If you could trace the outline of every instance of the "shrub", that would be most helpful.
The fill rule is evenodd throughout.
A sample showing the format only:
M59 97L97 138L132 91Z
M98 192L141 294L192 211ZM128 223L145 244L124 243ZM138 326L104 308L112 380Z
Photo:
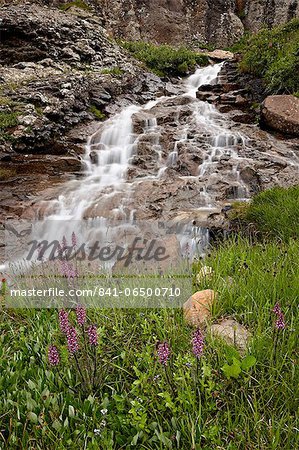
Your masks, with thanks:
M124 70L120 69L119 67L114 67L110 68L106 68L102 69L101 73L104 74L109 74L117 76L120 76L124 74Z
M63 11L66 11L72 7L76 7L85 10L89 10L90 8L84 1L80 0L74 0L74 1L60 5L59 8L60 9Z
M208 65L208 58L207 56L190 50L184 47L176 48L166 45L160 45L158 46L150 43L142 42L129 42L121 41L120 45L126 49L137 59L145 63L147 67L159 76L185 76L190 71L194 70L197 65Z
M16 126L18 122L17 117L18 117L18 113L14 112L6 112L0 111L0 131L7 130L5 129L10 128Z
M265 29L254 35L246 35L232 50L239 51L242 55L242 60L240 64L240 69L245 72L264 78L269 92L285 92L292 93L299 90L299 19L295 19L285 25L276 27L271 30Z

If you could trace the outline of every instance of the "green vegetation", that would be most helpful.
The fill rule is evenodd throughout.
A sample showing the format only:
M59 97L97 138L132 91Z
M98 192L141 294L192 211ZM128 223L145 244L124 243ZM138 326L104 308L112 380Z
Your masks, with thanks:
M0 181L4 181L9 179L15 176L16 174L16 170L14 169L0 168ZM0 135L0 143L1 141L1 133Z
M6 112L0 111L0 132L12 127L16 126L18 123L18 122L17 118L19 114L16 112Z
M240 69L244 72L252 73L253 75L264 78L269 92L279 93L282 92L293 93L299 90L299 19L295 19L287 24L273 28L272 30L266 29L254 35L246 35L233 49L233 51L242 53L242 60L240 64Z
M62 4L58 7L63 11L66 11L72 7L76 7L80 9L86 10L90 10L90 7L82 0L74 0L74 1L67 3Z
M288 242L290 239L299 237L299 186L295 186L287 189L276 187L270 190L265 191L255 196L250 204L242 203L237 203L231 213L231 219L239 219L242 224L251 224L255 230L259 232L264 238L274 238Z
M130 42L122 41L118 43L126 49L137 59L145 63L148 69L152 70L156 74L161 77L166 76L184 76L195 69L196 65L208 65L208 57L202 54L190 50L184 47L176 48L166 45L160 45L158 46L150 43L142 42Z
M123 70L118 67L114 67L110 68L105 68L101 70L101 73L104 74L110 74L116 76L120 76L124 74L124 70Z
M114 450L131 448L152 450L177 449L211 450L216 448L230 450L251 450L296 449L299 443L297 414L299 381L296 366L298 357L297 338L298 333L299 251L299 229L291 223L298 217L297 188L275 189L258 195L248 210L256 213L257 227L269 237L265 242L239 237L231 239L212 249L205 259L194 264L194 275L205 265L212 268L212 275L204 278L194 286L194 290L213 289L219 293L212 312L212 321L231 316L247 327L252 335L247 353L241 356L235 348L206 333L203 354L197 363L190 344L192 329L185 323L181 309L166 310L142 309L89 310L88 315L92 323L97 323L99 344L96 350L103 375L101 388L92 394L84 395L80 384L74 383L75 375L69 364L63 336L57 326L57 310L0 310L0 405L0 445L13 450L21 448L96 449ZM170 360L166 367L158 362L156 348L158 341L167 341L171 349ZM56 368L47 363L47 349L51 342L62 348L61 362ZM274 327L275 318L272 309L278 301L284 314L286 327L280 330ZM285 219L288 215L291 232L287 236ZM276 240L277 229L286 239Z
M90 113L92 113L98 120L102 120L101 121L106 119L106 115L99 109L94 105L91 105L89 109Z

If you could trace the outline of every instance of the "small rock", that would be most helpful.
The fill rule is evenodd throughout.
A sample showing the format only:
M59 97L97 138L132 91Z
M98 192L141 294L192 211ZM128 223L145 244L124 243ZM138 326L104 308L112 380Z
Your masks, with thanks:
M32 115L26 115L28 116L23 116L18 119L20 124L27 126L33 125L36 121L37 119L38 118Z
M183 305L184 317L187 323L193 326L201 326L205 324L209 320L211 316L211 309L214 303L216 296L215 291L209 289L207 290L199 291L192 295Z
M223 319L220 323L212 325L210 328L211 335L215 337L219 337L223 339L228 345L233 345L243 354L245 353L248 345L249 338L251 337L251 333L242 325L236 321L232 319Z

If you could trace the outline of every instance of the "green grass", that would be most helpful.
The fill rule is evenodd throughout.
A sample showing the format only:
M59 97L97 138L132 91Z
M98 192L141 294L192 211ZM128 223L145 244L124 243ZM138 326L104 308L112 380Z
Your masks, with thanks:
M237 203L231 213L231 219L240 219L242 224L251 224L256 231L266 239L272 238L286 242L290 239L299 239L299 186L295 186L287 189L276 187L270 190L267 190L255 196L250 204Z
M299 90L299 19L294 19L287 24L276 27L271 30L265 29L254 35L246 35L233 49L233 51L242 53L242 60L240 64L240 68L243 72L251 73L256 76L263 78L266 82L268 91L275 93L283 93L281 92L293 93Z
M114 67L110 68L105 68L101 70L101 73L104 74L109 74L117 76L120 76L124 74L124 70L123 70L118 67Z
M118 43L126 49L137 59L145 63L148 69L149 69L159 76L185 76L191 71L193 71L197 65L208 65L208 57L202 54L195 52L184 47L176 48L166 45L156 45L144 42L130 42L122 41Z
M86 398L81 397L79 384L72 392L75 376L66 362L59 370L64 381L46 363L46 350L50 342L61 343L55 311L4 311L1 316L0 387L2 443L6 439L7 448L49 448L70 449L80 448L95 449L145 448L150 449L176 448L181 449L193 448L208 450L215 448L236 449L269 449L296 448L295 418L298 383L295 370L296 350L297 311L299 284L298 241L279 245L273 244L251 246L248 240L228 241L212 253L204 263L214 268L214 276L195 288L214 288L219 294L213 313L214 321L224 315L233 317L248 327L254 336L248 352L256 358L256 366L236 380L226 378L222 369L235 354L233 350L208 336L197 385L201 396L199 402L194 385L196 363L190 347L191 330L184 322L181 310L106 310L89 312L92 321L100 325L99 361L107 368L101 391ZM168 339L172 349L171 370L175 395L171 390L164 375L164 369L157 362L155 355L156 341ZM271 309L278 300L285 313L287 328L277 336L273 330L273 316ZM106 417L100 412L104 408L109 409ZM94 434L94 429L101 429L101 435Z
M192 329L185 323L181 309L128 309L88 310L89 322L98 324L99 345L97 349L98 364L104 371L101 388L92 394L84 396L75 372L65 356L64 341L57 324L57 312L52 310L0 310L0 448L19 449L95 449L114 450L134 448L150 450L171 449L279 450L299 448L297 411L299 378L296 366L298 361L299 243L299 227L292 224L298 213L296 199L299 187L286 190L276 189L260 194L255 198L249 211L256 211L256 225L267 237L266 242L242 237L232 238L211 249L205 260L194 263L194 276L205 264L213 269L212 276L195 285L193 290L214 289L219 294L212 311L212 322L224 317L232 317L248 328L252 335L247 354L255 358L256 364L248 370L243 369L236 379L226 377L227 367L234 361L237 366L240 358L235 349L224 344L207 333L205 348L198 368L190 346ZM58 371L48 365L46 355L49 343L54 343L63 349L63 360ZM166 371L158 362L156 356L156 343L166 339L171 347L171 359ZM272 309L277 301L285 314L286 329L282 331L275 330ZM277 239L277 229L284 238ZM246 207L241 219L248 213Z

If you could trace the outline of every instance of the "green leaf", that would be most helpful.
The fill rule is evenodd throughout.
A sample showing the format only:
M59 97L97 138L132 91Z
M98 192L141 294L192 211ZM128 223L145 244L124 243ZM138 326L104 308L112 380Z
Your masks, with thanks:
M30 411L29 413L28 411L27 417L30 422L34 423L38 423L38 417L34 412Z
M69 413L69 417L74 417L75 415L75 410L73 406L71 405L70 404L68 409Z
M255 357L251 355L248 355L242 360L241 365L241 369L245 371L247 371L256 364L256 359Z
M236 364L236 359L232 365L226 364L222 367L222 371L223 371L225 375L228 379L233 378L237 379L239 376L241 372L240 364Z

